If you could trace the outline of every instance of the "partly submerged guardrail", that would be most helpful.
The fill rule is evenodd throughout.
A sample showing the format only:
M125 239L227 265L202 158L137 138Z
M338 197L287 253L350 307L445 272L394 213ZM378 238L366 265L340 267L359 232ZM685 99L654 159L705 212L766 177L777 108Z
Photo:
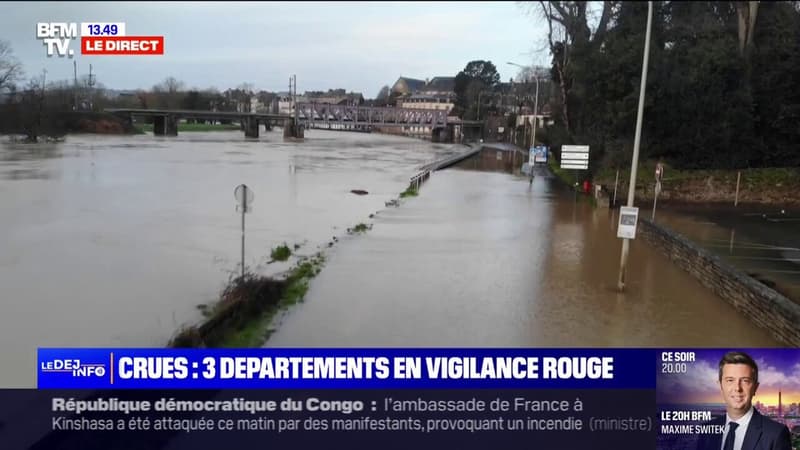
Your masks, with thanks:
M410 178L409 189L413 189L418 191L422 184L430 178L432 172L444 169L477 154L483 149L483 145L478 145L476 146L471 146L467 151L438 160L421 166L418 172Z

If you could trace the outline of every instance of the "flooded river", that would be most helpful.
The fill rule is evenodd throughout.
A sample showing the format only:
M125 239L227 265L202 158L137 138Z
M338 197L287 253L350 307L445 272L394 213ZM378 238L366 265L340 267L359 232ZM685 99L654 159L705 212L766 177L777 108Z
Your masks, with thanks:
M461 170L447 170L437 173L424 186L419 197L405 200L401 207L381 212L367 235L350 237L334 249L324 271L313 282L306 301L286 314L267 346L446 346L507 347L540 346L554 347L745 346L775 346L774 340L644 242L633 242L625 294L615 291L621 244L616 237L616 216L607 209L595 209L586 202L578 202L553 179L537 176L532 184L505 173ZM717 322L726 324L724 331L708 326Z
M265 264L271 248L284 242L304 244L297 252L313 253L317 247L380 209L405 188L416 167L460 148L398 137L313 130L303 144L283 143L281 132L263 133L259 141L245 140L241 132L182 133L179 137L71 135L65 143L28 145L0 143L0 295L4 312L0 315L0 353L5 358L0 371L0 387L35 385L35 351L39 346L163 346L178 327L201 318L196 305L213 301L240 261L241 216L235 211L234 187L245 182L255 193L252 213L247 215L247 266L266 274L286 267ZM370 195L351 195L350 189L367 189Z
M784 209L780 207L756 207L750 206L719 208L683 207L669 206L658 211L657 221L683 234L726 262L776 290L796 302L800 304L800 211Z
M398 208L384 206L404 189L418 165L460 151L461 147L390 136L311 130L303 144L284 143L279 132L266 133L258 140L245 140L240 132L182 133L179 137L127 136L71 136L65 143L32 145L0 144L0 297L4 311L0 316L0 386L34 386L36 348L48 346L163 346L180 326L201 319L197 305L214 301L240 260L240 221L232 190L243 182L256 193L252 213L247 215L247 266L266 275L288 267L267 262L270 249L282 243L302 245L298 254L312 254L338 236L324 269L311 284L306 300L284 314L268 346L766 346L777 343L644 243L634 243L626 294L614 291L620 244L615 235L616 217L607 210L594 209L563 192L553 180L538 175L533 184L512 175L454 168L435 173L416 198L404 199ZM345 229L361 222L374 224L365 235L346 235ZM714 321L725 321L728 333L708 329ZM363 196L349 193L354 188L370 192Z

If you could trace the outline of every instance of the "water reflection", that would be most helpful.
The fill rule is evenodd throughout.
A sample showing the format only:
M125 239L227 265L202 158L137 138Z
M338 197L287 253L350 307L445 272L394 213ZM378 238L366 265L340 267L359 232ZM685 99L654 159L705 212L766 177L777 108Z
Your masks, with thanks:
M31 161L58 158L63 157L62 149L64 143L47 142L32 144L5 141L0 144L0 162L13 161ZM0 139L4 139L1 135Z
M537 176L531 188L526 179L505 174L446 169L424 186L421 195L379 215L372 231L365 236L345 240L335 251L323 272L313 282L306 301L283 317L268 346L632 346L773 346L775 341L655 250L637 240L632 247L627 290L623 295L615 290L621 243L616 237L615 213L579 202L552 179ZM711 320L732 324L723 334L707 329ZM360 282L352 283L353 273Z
M728 263L749 274L766 285L772 287L791 299L800 302L800 234L794 221L800 214L790 211L753 211L745 209L672 208L659 211L660 223L684 235L710 252L719 256Z

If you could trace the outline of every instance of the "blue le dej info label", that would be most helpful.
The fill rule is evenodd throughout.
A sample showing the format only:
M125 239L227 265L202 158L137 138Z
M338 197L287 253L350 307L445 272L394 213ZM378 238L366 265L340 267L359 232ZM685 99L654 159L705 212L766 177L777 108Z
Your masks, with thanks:
M589 388L612 389L654 389L659 352L651 349L334 349L112 349L41 348L38 352L38 389L372 389L450 389L502 388L511 389L580 389Z

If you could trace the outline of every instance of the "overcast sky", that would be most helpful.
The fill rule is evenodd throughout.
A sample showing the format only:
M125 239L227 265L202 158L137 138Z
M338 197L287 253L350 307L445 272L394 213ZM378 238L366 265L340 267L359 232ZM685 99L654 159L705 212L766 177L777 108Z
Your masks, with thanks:
M122 89L148 88L171 75L184 82L187 87L227 89L246 82L265 90L287 90L289 75L297 74L298 91L343 88L373 97L383 85L391 85L400 75L422 79L437 76L453 76L472 59L488 59L496 65L504 81L516 75L519 70L505 62L546 64L549 58L545 49L546 29L543 20L530 11L531 2L365 3L230 3L188 2L178 3L0 2L0 39L10 42L28 77L39 74L46 68L48 80L73 78L73 58L46 57L44 44L36 38L36 22L125 22L127 35L164 35L166 53L162 56L80 56L80 40L73 41L70 48L75 50L79 75L87 73L91 63L99 81L109 88Z

